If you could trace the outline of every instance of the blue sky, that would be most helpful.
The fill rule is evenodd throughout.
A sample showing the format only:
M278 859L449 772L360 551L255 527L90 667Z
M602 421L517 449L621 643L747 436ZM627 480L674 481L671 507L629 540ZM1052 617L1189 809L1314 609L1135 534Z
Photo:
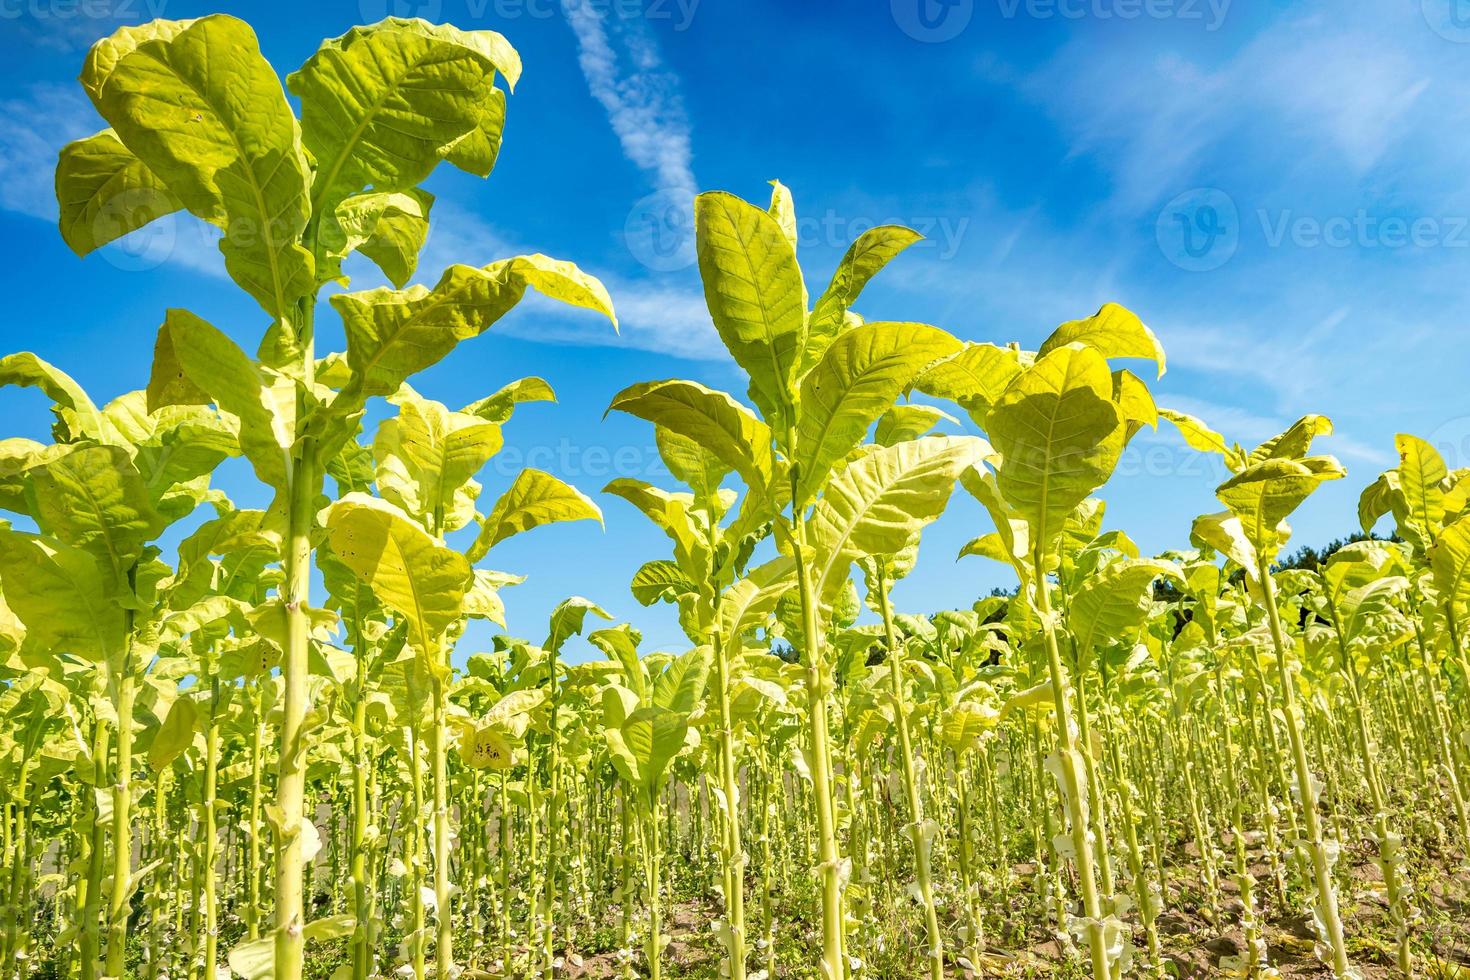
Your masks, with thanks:
M762 198L772 177L792 187L800 216L801 261L819 290L850 239L876 223L903 222L927 234L868 289L860 308L867 318L931 321L967 339L1037 345L1055 325L1115 300L1135 309L1163 340L1170 370L1153 388L1159 403L1199 414L1232 439L1258 442L1307 411L1331 415L1338 433L1321 445L1346 463L1350 477L1321 491L1295 519L1297 543L1319 543L1354 529L1357 492L1392 462L1395 431L1430 437L1455 465L1470 465L1470 408L1465 391L1470 256L1470 1L1281 2L1246 0L440 0L200 5L182 0L0 0L0 246L9 283L0 349L31 349L75 375L99 401L143 385L162 310L184 305L251 345L264 327L259 309L226 281L215 245L187 218L79 261L55 231L51 176L58 147L101 126L74 80L87 46L122 23L225 11L249 20L282 76L302 62L322 39L392 12L503 32L521 51L527 69L510 103L504 153L488 182L443 168L431 180L437 222L418 275L431 283L443 266L535 250L576 261L608 283L624 326L620 337L595 318L532 302L415 382L422 392L457 406L524 374L544 375L561 395L557 406L527 406L506 429L507 453L485 473L486 494L498 493L521 464L550 469L594 495L614 475L660 479L649 427L603 411L614 392L637 380L683 376L744 393L709 323L677 209L698 188ZM649 648L681 644L671 607L639 608L626 584L641 561L666 555L664 539L624 502L601 497L608 523L545 528L501 545L491 564L530 576L505 594L512 632L540 639L548 610L565 594L584 593L645 630ZM1108 488L1108 518L1150 550L1184 545L1192 516L1213 509L1218 470L1166 431L1140 434ZM979 507L961 495L929 533L918 570L895 591L900 608L960 608L1007 577L982 559L952 560L962 541L989 529ZM6 434L43 438L50 419L35 392L0 391ZM254 500L246 469L223 473L226 489ZM354 288L379 284L370 268L357 266ZM323 344L341 344L327 315Z

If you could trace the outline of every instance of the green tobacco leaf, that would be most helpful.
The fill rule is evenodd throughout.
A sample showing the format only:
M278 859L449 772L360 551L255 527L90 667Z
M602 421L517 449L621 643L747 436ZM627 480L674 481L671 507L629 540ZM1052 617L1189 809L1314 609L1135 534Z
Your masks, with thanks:
M409 625L408 644L426 655L437 651L441 636L461 615L461 599L470 582L471 568L462 554L438 543L414 521L390 504L355 492L332 504L324 514L331 546L336 555L373 590L378 599L404 617Z
M211 395L190 379L174 347L174 326L182 333L195 328L194 321L205 322L186 310L174 308L166 312L164 325L160 327L156 339L150 375L146 390L146 408L150 413L172 406L206 405L212 402Z
M68 144L61 151L55 176L55 190L58 203L60 232L64 241L78 256L83 256L159 218L177 211L183 206L165 184L128 150L110 129Z
M1215 453L1221 456L1232 471L1238 471L1244 467L1245 461L1239 447L1227 443L1223 436L1211 429L1206 423L1194 416L1167 408L1158 408L1158 415L1174 424L1187 444L1192 448L1201 452Z
M867 230L851 244L834 273L828 286L815 303L807 322L794 381L799 382L823 354L845 325L848 312L870 280L895 256L924 237L912 229L895 225L884 225Z
M1038 355L1043 358L1052 351L1070 344L1079 343L1098 351L1104 358L1138 358L1151 360L1156 364L1159 378L1165 373L1165 353L1157 338L1134 313L1115 303L1106 303L1093 317L1062 323L1039 348Z
M0 508L17 513L28 514L30 505L26 497L26 471L47 459L62 455L69 450L68 444L45 445L36 441L22 438L0 439Z
M954 417L936 407L917 404L899 404L892 407L879 418L874 435L874 441L885 446L917 438L927 433L941 420L953 423L959 422Z
M590 613L605 620L611 620L612 616L599 606L589 600L579 596L573 596L564 600L556 606L551 615L548 638L543 645L545 649L554 653L558 652L567 639L582 632L586 616Z
M866 454L835 475L813 510L808 524L815 588L824 605L832 602L848 579L852 562L869 555L892 555L904 549L917 532L941 513L962 470L979 462L989 449L982 439L930 437L878 449Z
M932 366L914 385L914 389L931 396L957 402L983 429L989 410L1023 369L1018 351L989 344L967 344L962 350Z
M522 471L508 490L499 499L485 521L476 540L467 553L470 562L476 562L498 543L518 533L551 523L589 519L603 524L601 510L588 498L574 487L543 471L528 468Z
M477 416L498 424L503 424L510 419L517 405L532 402L556 402L556 396L550 384L540 377L526 377L508 384L491 395L476 401L464 407L461 412Z
M395 399L400 408L399 415L380 424L372 449L377 462L376 477L381 495L410 513L425 518L435 515L439 520L438 531L442 534L464 527L474 518L474 497L479 488L470 489L471 480L500 449L503 443L500 427L473 416L448 411L442 404L404 392Z
M163 530L163 522L151 505L149 492L125 450L111 446L81 446L28 472L33 485L35 515L40 526L60 540L91 554L105 578L109 595L121 595L131 591L128 579L145 546Z
M1402 503L1403 497L1399 485L1397 471L1388 471L1380 474L1376 481L1364 489L1360 495L1358 506L1358 517L1363 533L1368 534L1382 517L1396 509L1396 504ZM1406 506L1400 509L1408 510Z
M1253 464L1269 459L1297 459L1307 454L1314 439L1319 436L1330 435L1334 429L1329 418L1319 415L1309 415L1301 418L1286 430L1257 446L1249 455L1247 462Z
M504 37L490 31L463 31L418 20L391 18L326 41L300 69L289 76L286 84L302 103L302 140L318 166L310 197L317 214L331 214L342 200L368 187L384 192L405 192L417 186L447 155L463 140L481 138L485 141L458 154L474 173L489 173L482 160L487 152L492 165L506 107L493 82L498 69L513 86L521 68L519 58Z
M73 439L84 438L103 443L117 442L101 414L82 388L71 377L30 352L20 352L0 358L0 386L36 387L54 402L58 416L66 423Z
M161 727L155 735L147 754L149 766L156 772L164 770L192 744L198 721L198 710L193 700L187 696L180 696L174 700Z
M862 439L869 428L931 364L960 350L962 343L940 329L918 323L869 323L851 329L837 337L801 384L800 411L797 446L798 480L795 503L799 508L812 498L828 477L833 465L845 457Z
M655 426L655 441L660 457L673 476L693 490L697 499L710 499L716 496L724 479L733 468L696 440L684 436L664 426Z
M699 588L685 574L675 562L660 559L644 563L633 576L630 585L630 590L635 598L641 605L648 606L658 601L676 602L681 596L697 593Z
M307 923L302 930L303 939L309 942L314 941L326 942L344 938L352 934L356 926L356 919L351 915L344 914L320 918Z
M1280 543L1280 525L1322 482L1343 477L1346 473L1333 457L1309 457L1301 459L1270 458L1250 465L1217 488L1216 495L1239 520L1245 537L1255 550L1258 559L1273 560Z
M1117 370L1113 372L1114 390L1114 403L1120 418L1127 428L1126 435L1129 439L1145 425L1156 429L1159 415L1157 407L1145 383L1135 375L1126 370Z
M766 419L779 428L785 424L793 393L793 375L806 314L806 294L794 249L778 221L767 212L726 192L701 193L695 201L696 249L707 305L716 329L730 353L750 378L750 396Z
M710 649L704 645L690 650L676 658L661 672L655 680L651 698L654 705L672 711L687 715L693 712L703 695L710 666Z
M997 708L971 701L962 701L944 712L939 729L940 736L946 746L957 755L961 755L977 744L982 735L996 727L999 720L999 712Z
M401 192L369 192L350 196L337 206L334 221L325 222L318 234L322 249L316 272L318 283L336 281L345 285L347 280L341 271L341 263L350 252L356 250L376 264L395 287L402 288L413 275L429 229L429 215L434 196L416 188Z
M216 15L156 30L152 37L120 33L90 54L81 76L100 114L109 122L124 145L195 215L225 230L220 246L229 275L274 318L292 318L297 300L309 294L313 286L311 256L298 243L310 215L307 197L308 167L297 124L275 72L260 54L255 34L244 22L225 15Z
M998 485L1003 497L1030 526L1032 547L1043 553L1049 551L1074 508L1107 481L1120 456L1126 431L1112 401L1112 376L1103 357L1091 348L1061 347L1052 351L1015 379L989 413L987 431L1003 460L998 472Z
M637 652L638 634L630 626L624 624L617 627L601 629L588 634L588 641L607 655L610 659L621 666L627 690L633 695L634 706L647 698L647 687L645 671ZM620 710L615 719L618 726L633 708L624 709L620 701L615 707Z
M1247 536L1240 519L1228 511L1197 517L1192 526L1192 537L1229 558L1244 569L1247 575L1254 579L1258 577L1258 554L1255 546Z
M7 529L0 529L0 572L6 602L27 628L27 642L41 644L48 650L68 653L94 663L104 663L121 653L125 629L124 610L117 602L104 599L105 581L93 557L81 549Z
M776 221L794 252L798 244L797 219L793 197L788 187L778 180L769 181L772 187L771 201L767 211Z
M513 731L527 720L527 716L546 700L547 694L545 689L538 688L511 692L499 699L479 721L481 726L500 726Z
M168 354L160 361L156 360L149 386L149 408L156 411L171 396L186 395L185 402L193 402L196 392L205 392L221 411L239 418L239 446L262 482L280 491L288 484L289 450L295 441L296 417L295 385L288 379L259 366L226 335L202 319L183 310L171 310L159 332L168 334L167 343L161 338L154 350ZM177 380L180 373L188 379L187 389Z
M764 488L771 480L773 465L770 450L772 435L768 426L729 395L690 381L670 380L636 384L617 393L607 411L622 411L665 428L699 444L741 475L752 489Z
M991 533L975 538L965 544L958 553L957 559L969 556L985 557L1007 564L1013 564L1017 557L1011 554L1010 547L999 532Z
M235 974L248 980L273 980L275 964L275 939L273 935L268 935L258 939L243 941L232 948L227 957L230 970Z
M730 649L739 650L743 635L764 624L774 611L779 600L796 585L795 564L789 557L781 556L756 568L725 591L720 600L718 630L722 642Z
M1443 459L1431 444L1413 435L1401 433L1395 436L1395 445L1399 456L1398 485L1407 509L1406 521L1411 525L1421 541L1430 541L1445 518L1445 499L1442 484L1449 473Z
M1458 607L1470 603L1470 516L1460 518L1445 528L1430 548L1428 555L1436 586L1445 600Z
M500 589L524 582L525 577L482 569L474 569L472 584L465 594L463 608L467 617L484 619L506 628L504 603L499 596Z
M642 791L641 802L649 807L666 780L669 765L683 748L688 727L687 715L656 706L645 706L637 709L624 720L620 728L604 732L616 762L622 761L620 768L633 768L622 774ZM628 759L633 762L637 768L627 767Z
M1346 591L1336 602L1335 608L1344 637L1351 644L1366 640L1396 621L1401 622L1395 603L1408 586L1408 580L1402 576L1384 576Z
M1165 575L1183 585L1182 576L1173 564L1147 559L1116 562L1089 578L1080 586L1067 607L1068 624L1077 640L1079 650L1086 656L1092 652L1095 645L1111 640L1126 639L1143 624L1152 607L1152 593L1149 587L1155 579Z
M343 319L347 338L347 352L356 392L363 397L393 395L408 377L438 362L462 340L480 335L520 302L529 287L553 299L603 313L616 325L610 299L601 283L567 263L532 254L494 263L481 269L462 265L450 266L433 289L415 285L403 290L380 289L331 296L331 302Z
M173 600L193 603L202 598L214 584L213 566L209 559L214 555L229 555L239 558L255 553L261 565L278 559L279 541L263 531L266 515L264 511L230 509L203 524L179 543L178 550L178 567Z
M602 492L616 495L634 505L650 520L664 531L675 544L675 556L681 568L704 568L703 558L708 554L708 544L703 532L706 526L701 513L694 510L694 500L691 494L668 492L645 482L629 478L618 478L604 487Z

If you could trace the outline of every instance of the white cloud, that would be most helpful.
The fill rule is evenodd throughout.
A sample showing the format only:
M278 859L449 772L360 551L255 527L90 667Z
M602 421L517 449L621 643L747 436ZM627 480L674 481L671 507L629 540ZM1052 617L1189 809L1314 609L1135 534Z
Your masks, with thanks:
M7 121L0 129L0 207L47 221L55 221L57 216L54 176L59 151L67 143L101 129L103 125L78 87L73 85L38 84L30 87L22 94L0 101L0 115Z
M0 101L0 113L8 122L0 131L0 208L54 224L58 220L54 178L59 152L68 143L106 128L77 85L37 84L17 96ZM223 261L218 251L219 230L184 213L166 216L99 250L100 259L127 271L147 270L166 263L213 276L225 277Z
M697 186L692 172L689 123L685 114L678 77L664 68L654 40L639 18L606 17L600 4L563 0L562 9L578 41L579 63L592 95L602 104L626 157L652 178L655 187L661 191L685 193L692 201Z
M1045 107L1071 141L1072 154L1093 157L1114 180L1112 206L1122 212L1157 203L1197 183L1201 175L1241 166L1253 177L1274 182L1293 170L1330 164L1331 179L1352 182L1396 156L1407 144L1422 140L1443 141L1446 121L1430 91L1433 84L1447 86L1465 78L1462 51L1434 36L1409 5L1335 2L1314 12L1280 15L1246 44L1215 61L1162 49L1152 34L1133 47L1104 32L1086 33L1060 49L1047 64L1019 84L1020 90Z

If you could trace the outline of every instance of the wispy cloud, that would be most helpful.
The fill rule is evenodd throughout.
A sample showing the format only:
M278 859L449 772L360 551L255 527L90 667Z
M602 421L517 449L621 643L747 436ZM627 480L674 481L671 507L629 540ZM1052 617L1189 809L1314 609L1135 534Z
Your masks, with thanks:
M55 224L58 214L53 180L60 151L68 143L101 130L105 125L77 86L46 84L32 86L21 94L0 101L0 113L8 122L0 131L0 208ZM150 269L166 263L217 277L225 276L222 257L218 251L219 230L185 213L166 216L100 249L101 258L126 271Z
M0 101L0 113L7 121L0 129L0 208L49 221L56 221L57 211L53 180L59 150L67 143L101 129L102 125L91 106L76 86L42 84L31 86L22 93Z
M604 5L562 0L562 9L577 41L579 64L592 96L602 105L625 157L642 172L652 193L633 204L625 230L627 250L653 274L639 279L610 275L601 277L614 297L623 331L619 344L690 359L728 359L710 322L702 294L683 275L693 264L692 204L699 187L692 168L691 132L678 75L665 66L655 37L640 17L610 16ZM568 342L607 343L613 339L603 331L589 332L572 325L554 329L532 317L537 337ZM533 303L533 312L547 304Z
M1072 154L1088 156L1110 174L1114 182L1112 206L1121 212L1154 203L1192 185L1202 175L1273 181L1309 165L1338 182L1354 182L1415 139L1443 140L1444 122L1437 101L1427 97L1433 77L1446 81L1464 76L1462 53L1431 34L1415 11L1374 4L1335 3L1330 8L1281 16L1226 58L1210 61L1159 46L1155 37L1146 48L1131 50L1100 34L1082 34L1019 84L1021 91L1045 108L1071 142Z
M574 0L562 0L562 10L577 39L580 66L592 94L604 108L627 159L649 175L656 189L672 193L681 192L692 200L697 186L692 170L689 126L677 76L664 67L655 39L639 18L605 16L603 5Z

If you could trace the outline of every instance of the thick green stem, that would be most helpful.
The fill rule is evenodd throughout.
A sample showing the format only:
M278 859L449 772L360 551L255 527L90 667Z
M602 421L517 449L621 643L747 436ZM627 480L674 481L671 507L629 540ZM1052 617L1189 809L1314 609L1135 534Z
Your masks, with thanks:
M353 980L366 980L372 971L371 921L372 917L372 894L368 876L368 859L366 843L368 819L367 777L370 764L367 741L367 701L365 687L365 651L359 651L357 666L357 681L353 709L354 754L350 870L353 885L354 911L357 923L351 942Z
M217 712L220 706L218 676L211 676L209 714L205 732L206 752L202 805L203 867L204 888L203 892L205 948L203 976L208 980L216 977L218 956L218 932L217 865L219 847L217 825L217 776L220 758L219 726ZM206 659L205 674L213 674Z
M1111 976L1103 921L1103 911L1093 859L1094 850L1086 799L1086 779L1074 729L1069 682L1062 663L1053 616L1043 557L1038 549L1034 562L1034 581L1035 603L1041 620L1058 730L1058 746L1054 757L1058 786L1068 821L1072 852L1082 897L1091 962L1095 980L1107 980Z
M417 724L409 727L410 760L412 791L412 805L409 840L410 844L409 877L410 908L412 923L410 938L410 963L414 980L425 980L427 933L423 893L424 837L422 819L424 813L423 772Z
M896 638L885 573L880 562L877 577L877 591L888 651L890 691L895 703L895 715L904 784L910 819L908 830L914 852L915 870L925 917L930 980L943 980L943 949L933 892L930 853L930 835L926 833L925 820L914 762L914 753L908 722L903 679L903 648Z
M1331 950L1333 972L1336 977L1346 976L1350 968L1338 906L1336 888L1326 848L1316 802L1317 794L1308 759L1300 714L1297 706L1285 640L1276 603L1276 594L1268 560L1260 559L1257 568L1277 663L1277 671L1285 720L1295 766L1298 793L1317 890L1317 910L1326 934L1322 938Z
M131 650L124 655L118 677L114 677L117 741L112 793L112 878L108 908L108 930L105 967L107 978L123 978L127 926L129 911L132 845L130 818L131 814L131 780L133 737L133 714L137 691L137 681L131 668Z
M745 860L740 827L739 787L735 754L736 748L731 715L730 679L730 652L717 634L713 639L714 644L719 721L719 757L721 786L723 797L722 860L728 934L729 980L744 980L746 973L746 938L744 908L744 882Z
M302 932L305 925L302 826L304 820L306 757L305 721L308 708L308 678L309 622L306 609L309 597L311 533L318 481L308 460L308 450L304 450L292 472L284 588L287 619L287 641L280 666L283 691L280 725L276 796L277 817L274 898L275 980L300 980L304 964L304 941Z
M807 655L806 680L808 750L818 834L818 875L821 885L823 952L820 969L821 980L842 980L846 976L843 949L843 916L838 849L832 788L829 779L831 765L827 710L828 694L833 685L825 657L810 573L805 553L805 531L803 522L798 515L793 543Z
M662 846L660 832L659 803L656 797L646 803L642 816L645 827L644 865L649 917L649 930L645 951L648 965L650 980L660 980L661 974L662 936L661 893L661 870Z
M437 980L451 980L453 973L452 912L450 890L450 833L447 794L447 725L445 713L446 697L443 678L436 675L432 685L432 707L433 715L431 731L434 866L433 871L436 911L435 971Z

